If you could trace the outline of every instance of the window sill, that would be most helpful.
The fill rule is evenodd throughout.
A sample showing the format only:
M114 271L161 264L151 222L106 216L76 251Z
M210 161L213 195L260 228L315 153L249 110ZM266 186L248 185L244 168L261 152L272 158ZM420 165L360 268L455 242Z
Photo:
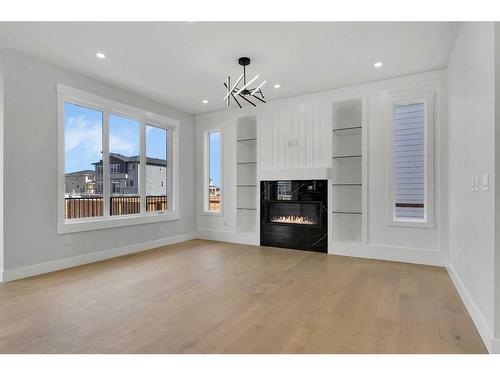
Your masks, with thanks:
M404 227L426 228L434 228L434 223L432 222L419 221L407 220L392 220L387 223L387 226Z
M178 220L180 219L180 214L177 212L161 212L157 213L153 213L138 215L126 215L107 218L87 219L75 221L66 221L65 223L57 225L57 234L61 234L90 231L135 225Z
M221 210L221 212L217 212L203 211L201 215L204 216L217 216L221 217L225 215L224 214Z

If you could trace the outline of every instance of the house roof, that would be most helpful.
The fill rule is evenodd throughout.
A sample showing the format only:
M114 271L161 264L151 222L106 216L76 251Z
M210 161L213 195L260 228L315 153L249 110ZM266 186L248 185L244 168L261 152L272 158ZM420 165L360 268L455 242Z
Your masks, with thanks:
M66 176L77 175L94 175L95 173L95 171L93 170L80 170L82 171L77 171L73 172L65 173Z
M123 161L128 163L132 162L136 162L139 163L140 159L139 155L131 156L126 156L121 154L115 153L110 153L109 155L115 158ZM167 165L167 161L163 159L153 158L148 157L146 161L146 164L155 165L160 165L165 166ZM100 162L91 163L94 165L98 164L102 164L102 160L98 161Z

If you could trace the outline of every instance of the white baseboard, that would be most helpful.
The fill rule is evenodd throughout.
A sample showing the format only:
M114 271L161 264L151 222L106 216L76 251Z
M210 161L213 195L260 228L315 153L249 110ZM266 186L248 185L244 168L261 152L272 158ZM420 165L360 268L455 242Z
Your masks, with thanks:
M0 280L3 282L11 281L73 267L117 257L147 250L159 247L173 244L197 238L197 234L193 232L152 241L129 245L113 249L98 251L74 257L66 258L28 266L5 270L0 275Z
M226 242L244 244L258 246L260 244L258 236L254 233L237 233L229 231L224 231L204 229L199 229L197 232L197 238L201 239Z
M444 266L441 252L439 250L411 248L372 244L365 244L353 242L335 242L330 245L330 254L355 257L399 262L437 266Z
M500 340L495 339L484 317L477 306L463 283L453 267L448 261L446 267L446 268L450 277L473 321L489 353L500 353Z

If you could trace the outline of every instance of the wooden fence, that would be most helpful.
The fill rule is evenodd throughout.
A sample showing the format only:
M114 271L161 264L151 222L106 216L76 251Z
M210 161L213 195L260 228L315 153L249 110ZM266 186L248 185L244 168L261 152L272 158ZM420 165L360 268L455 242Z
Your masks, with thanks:
M65 198L65 218L68 219L103 216L103 197L83 197L81 198ZM135 214L140 213L140 196L116 196L114 197L110 197L110 214L113 215ZM146 211L154 211L167 210L167 196L146 196Z

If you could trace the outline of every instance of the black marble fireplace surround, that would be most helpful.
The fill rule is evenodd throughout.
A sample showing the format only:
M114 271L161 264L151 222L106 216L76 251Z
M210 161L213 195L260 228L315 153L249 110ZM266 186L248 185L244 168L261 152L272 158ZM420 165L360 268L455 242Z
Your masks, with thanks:
M285 181L261 181L261 215L260 242L262 246L270 246L327 253L327 180L289 180Z

